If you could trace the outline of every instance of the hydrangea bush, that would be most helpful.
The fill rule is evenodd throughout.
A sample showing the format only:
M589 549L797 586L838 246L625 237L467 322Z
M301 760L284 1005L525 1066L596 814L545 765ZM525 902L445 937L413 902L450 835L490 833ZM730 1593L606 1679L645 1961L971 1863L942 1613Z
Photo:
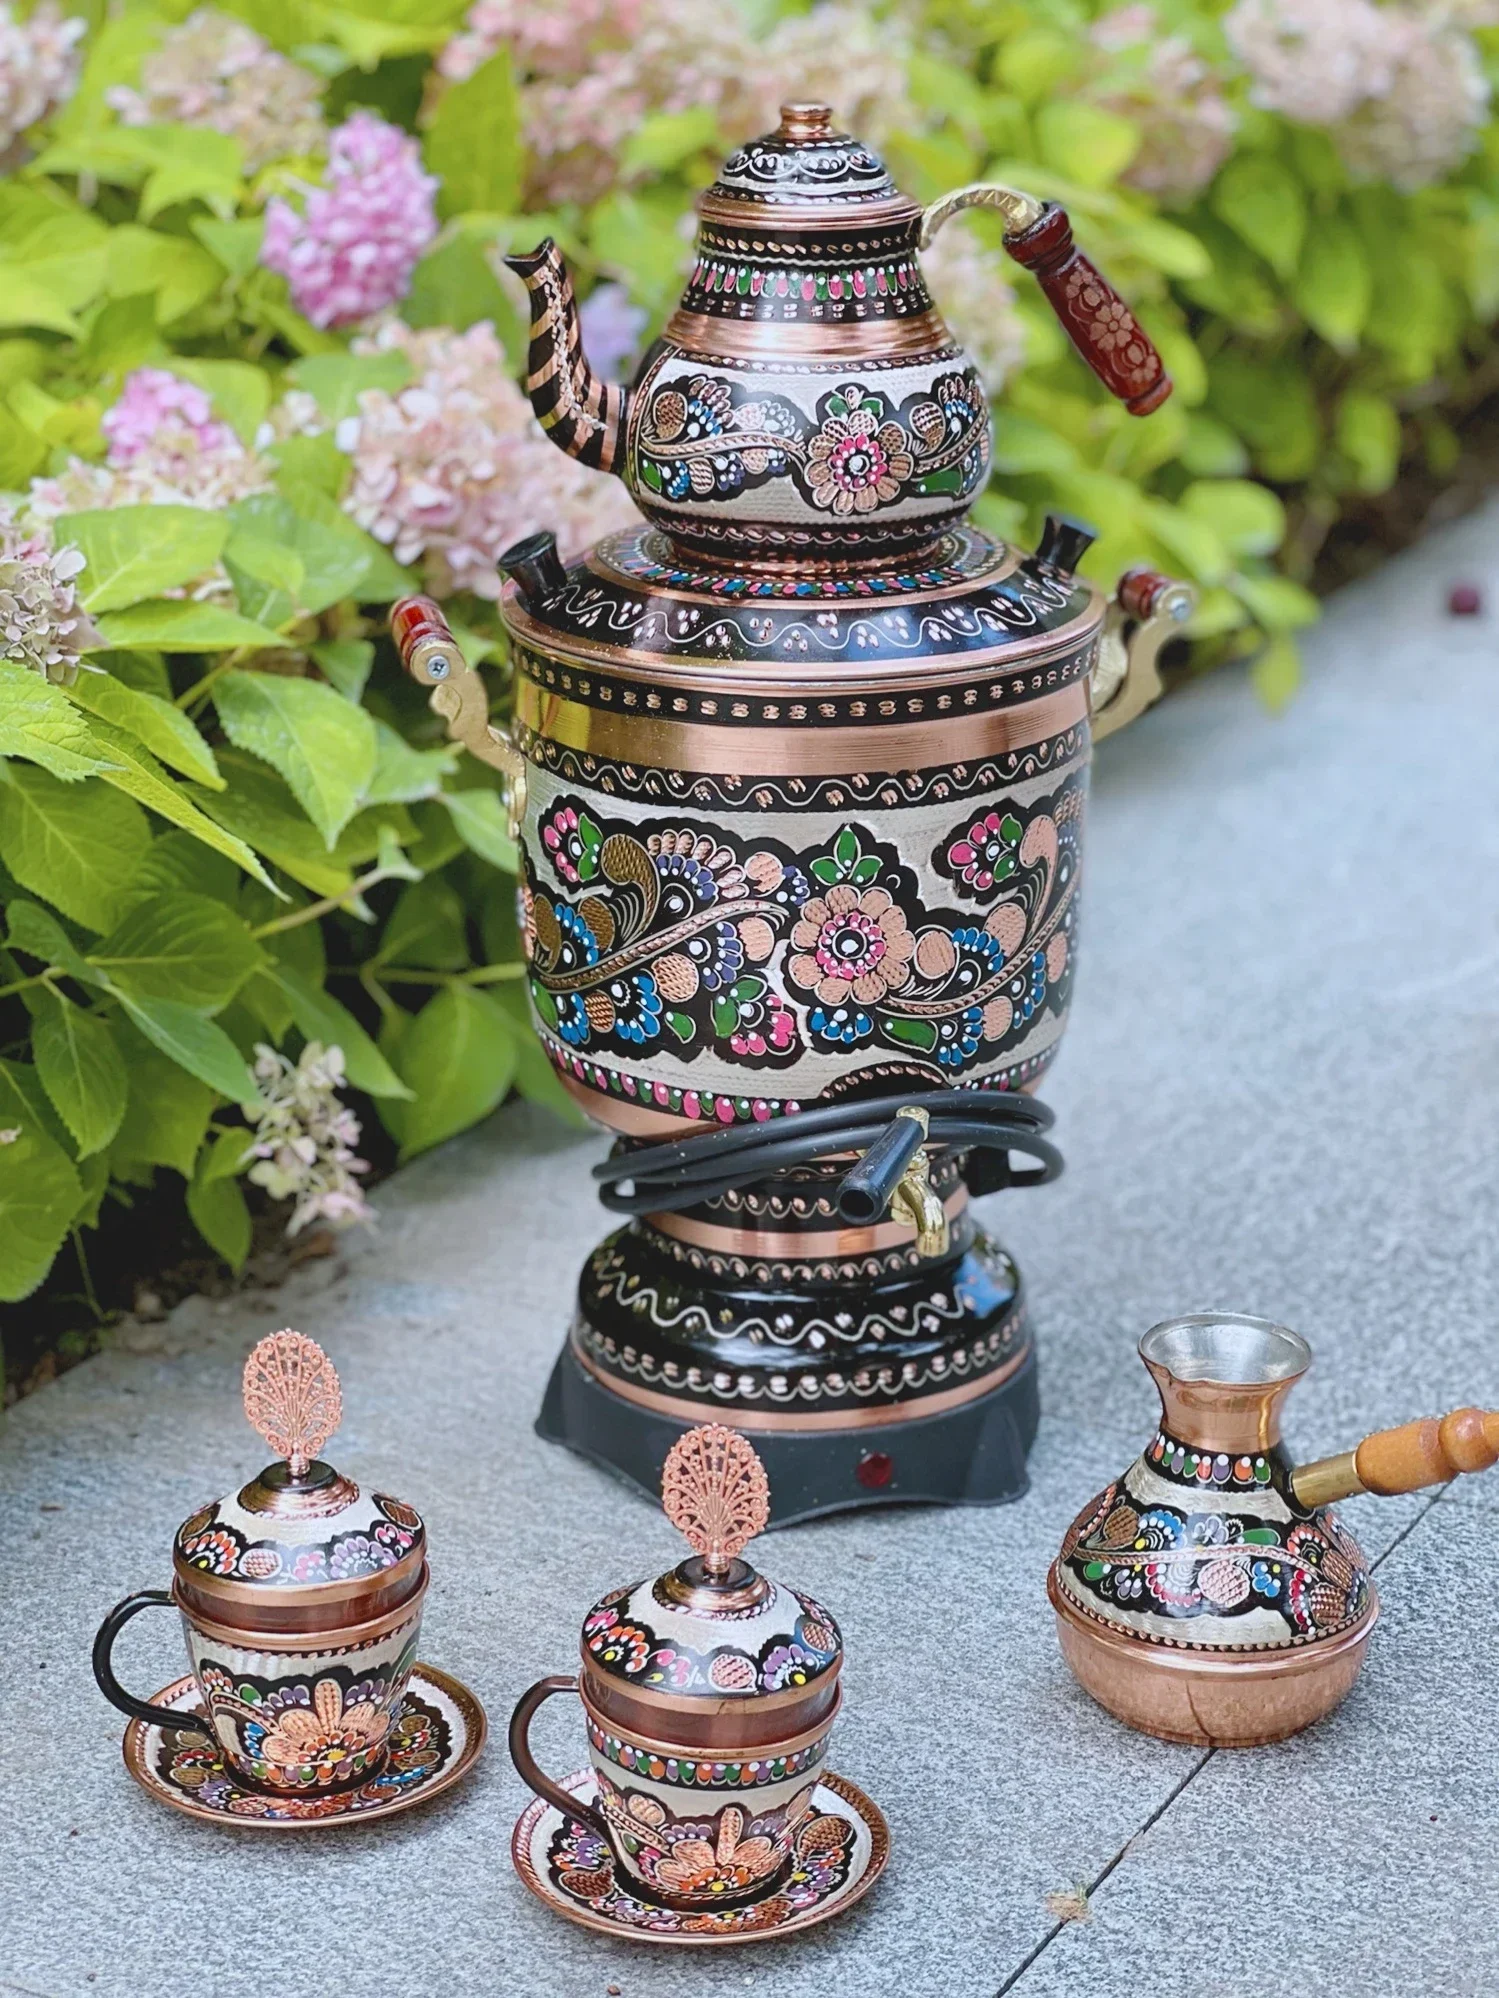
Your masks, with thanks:
M595 363L626 372L671 307L689 262L691 199L728 145L772 124L781 99L827 97L921 199L986 175L1065 200L1080 238L1129 295L1168 358L1179 392L1144 422L1113 407L1077 362L1033 288L1005 265L990 214L962 217L930 255L932 289L996 397L995 478L977 513L994 532L1032 538L1048 505L1095 522L1094 574L1148 561L1198 584L1197 659L1248 658L1272 698L1289 690L1311 556L1348 496L1381 491L1413 457L1440 469L1457 448L1446 415L1477 368L1499 300L1499 131L1489 114L1499 0L904 0L242 0L195 9L179 0L0 0L0 997L0 1302L27 1297L118 1200L181 1199L212 1250L237 1267L252 1239L246 1185L289 1203L292 1228L363 1219L361 1125L406 1157L477 1120L510 1090L563 1100L524 1019L512 894L516 856L490 775L447 747L384 636L389 601L418 585L444 598L465 650L505 688L495 555L519 534L550 526L569 556L634 516L625 491L549 446L521 396L522 304L498 259L552 231L575 263Z

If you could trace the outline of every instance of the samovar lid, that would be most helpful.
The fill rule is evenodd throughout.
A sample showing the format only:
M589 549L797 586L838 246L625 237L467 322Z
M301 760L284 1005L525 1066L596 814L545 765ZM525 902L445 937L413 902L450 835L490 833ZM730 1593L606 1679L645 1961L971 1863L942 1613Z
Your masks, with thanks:
M863 141L834 127L832 107L819 103L783 104L777 129L743 144L723 164L715 181L699 200L698 211L703 220L727 225L771 221L782 227L846 220L853 225L917 222L922 211L917 203L899 192L883 160Z
M666 1460L662 1482L664 1510L692 1548L689 1557L665 1573L610 1592L590 1610L583 1624L581 1647L586 1679L630 1693L646 1708L680 1709L683 1702L791 1707L805 1695L830 1688L842 1665L842 1640L835 1620L814 1598L767 1578L742 1557L744 1547L767 1524L769 1496L765 1472L755 1451L741 1435L722 1424L693 1428L677 1440Z
M418 1512L398 1499L365 1490L317 1455L340 1424L342 1400L338 1375L317 1342L287 1328L260 1340L245 1362L242 1387L246 1416L278 1457L238 1490L196 1510L180 1527L173 1546L178 1594L195 1610L237 1627L295 1629L310 1611L320 1628L334 1620L351 1625L414 1592L423 1578L427 1534Z

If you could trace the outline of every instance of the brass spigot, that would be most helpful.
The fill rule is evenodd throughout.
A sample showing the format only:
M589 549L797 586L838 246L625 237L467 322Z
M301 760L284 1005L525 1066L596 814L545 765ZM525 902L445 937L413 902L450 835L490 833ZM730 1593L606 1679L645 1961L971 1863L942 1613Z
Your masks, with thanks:
M945 1254L950 1244L950 1227L945 1208L932 1185L929 1154L923 1144L912 1155L891 1197L890 1210L893 1216L916 1229L916 1248L918 1256L927 1260ZM924 1140L930 1128L926 1109L915 1106L903 1106L896 1116L918 1122Z

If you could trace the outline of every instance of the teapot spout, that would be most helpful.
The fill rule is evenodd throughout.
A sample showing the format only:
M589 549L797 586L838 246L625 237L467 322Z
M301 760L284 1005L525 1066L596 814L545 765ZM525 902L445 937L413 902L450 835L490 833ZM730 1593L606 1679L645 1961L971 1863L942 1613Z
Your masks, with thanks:
M582 463L607 472L619 472L629 389L600 379L590 368L582 351L580 315L566 261L550 236L531 252L506 255L505 262L525 283L530 301L530 332L525 388L536 416L554 444Z

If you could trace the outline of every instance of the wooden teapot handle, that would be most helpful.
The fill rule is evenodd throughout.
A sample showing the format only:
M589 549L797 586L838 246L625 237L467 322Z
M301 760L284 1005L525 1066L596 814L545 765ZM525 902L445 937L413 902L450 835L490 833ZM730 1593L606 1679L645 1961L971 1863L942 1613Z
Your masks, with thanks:
M957 189L931 205L923 216L919 245L925 249L951 215L971 206L993 207L1005 217L1004 247L1011 258L1034 274L1069 338L1101 382L1135 415L1148 415L1165 401L1174 386L1158 352L1118 293L1075 245L1067 212L1055 201L1042 202L1018 190L989 182Z
M1439 1418L1423 1418L1369 1435L1352 1451L1297 1468L1290 1476L1296 1499L1308 1509L1363 1492L1391 1496L1447 1482L1457 1475L1484 1470L1499 1462L1499 1411L1468 1407Z

